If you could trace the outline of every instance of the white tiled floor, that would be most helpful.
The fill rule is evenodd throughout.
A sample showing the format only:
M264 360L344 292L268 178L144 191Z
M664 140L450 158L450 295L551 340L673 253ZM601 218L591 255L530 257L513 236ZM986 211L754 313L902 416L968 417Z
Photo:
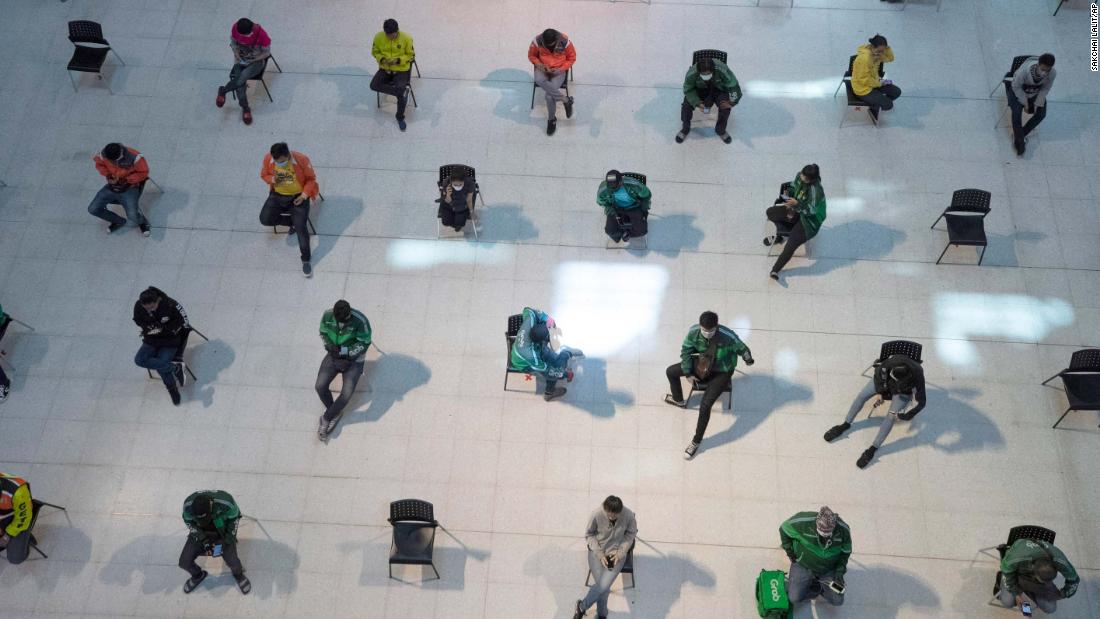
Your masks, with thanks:
M612 597L612 617L753 617L752 583L759 569L785 567L775 530L790 513L828 503L850 522L856 543L845 607L798 610L797 617L1010 617L986 604L996 564L981 552L1019 523L1047 524L1083 576L1084 585L1058 616L1100 617L1100 492L1093 473L1098 452L1095 414L1074 413L1054 432L1065 396L1038 383L1065 366L1073 349L1100 345L1100 79L1087 69L1088 16L1081 0L1050 16L1055 0L913 1L906 7L868 0L741 0L625 2L518 0L439 2L140 0L5 0L0 28L0 235L0 304L38 330L11 329L3 345L13 366L14 393L0 408L0 469L27 476L39 497L69 508L42 516L37 533L50 559L0 566L1 616L568 617L584 576L584 518L609 492L621 495L639 517L638 588ZM675 360L682 335L703 309L714 309L748 341L758 362L735 380L732 411L716 413L698 459L680 459L695 416L662 406L664 366ZM874 465L860 472L853 463L874 433L871 423L831 446L820 435L841 417L882 341L898 336L924 342L930 399L926 413L897 428ZM329 446L316 441L316 321L341 296L368 313L384 357L373 351L360 398ZM241 551L255 591L241 598L224 570L190 597L182 594L180 501L196 488L231 490L247 514ZM567 341L589 352L565 401L548 404L528 393L500 391L504 318L528 304L557 315ZM312 156L328 200L316 210L315 277L300 278L294 243L258 226L260 157L278 139ZM127 317L137 292L154 283L182 302L211 342L194 339L188 356L200 379L177 409L131 360L138 343ZM783 287L768 280L762 212L779 184L810 161L821 164L830 215L808 259L794 259ZM115 139L142 149L164 191L143 198L155 232L108 237L84 208L101 182L88 157ZM686 144L675 145L680 82L693 48L727 48L747 96L732 116L733 145L725 146L700 122ZM1045 51L1059 57L1049 114L1022 159L1013 154L1007 128L992 129L1003 100L986 98L1013 55ZM254 91L255 125L244 128L233 103L218 111L211 100L227 68L226 29L243 14L265 25L285 73L267 72L274 103ZM853 113L838 131L842 102L831 97L847 55L875 31L887 35L899 59L887 69L905 93L877 130ZM441 581L409 585L386 578L388 501L411 496L433 501L443 526L436 546ZM406 135L396 131L392 99L378 112L368 88L370 38L389 15L415 36L422 70ZM655 195L648 252L606 251L593 195L604 170L645 171ZM546 138L542 102L531 113L527 41L549 25L575 40L577 114ZM432 202L437 165L458 161L475 165L486 198L480 241L436 241ZM957 188L991 191L990 246L980 269L971 250L954 249L935 267L946 233L927 229ZM75 95L65 75L67 19L98 19L126 65L110 64L103 84L85 75Z

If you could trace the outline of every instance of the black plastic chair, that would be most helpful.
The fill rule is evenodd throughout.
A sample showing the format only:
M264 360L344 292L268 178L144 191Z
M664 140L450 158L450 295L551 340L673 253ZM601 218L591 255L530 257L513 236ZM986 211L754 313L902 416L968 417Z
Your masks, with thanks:
M705 59L720 60L723 64L727 64L728 53L725 51L714 49L701 49L693 52L692 57L692 66L696 65L700 60Z
M62 511L67 511L64 507L32 498L31 517L31 522L28 530L31 534L30 543L30 548L42 556L43 559L48 559L48 555L43 552L38 545L36 539L33 535L34 528L41 511L41 507L50 507Z
M504 390L508 392L508 378L510 374L524 374L530 377L530 372L516 368L511 364L511 352L515 339L518 334L523 321L523 314L516 314L508 317L506 334L506 372L504 382Z
M1006 543L1001 544L996 547L1000 558L1003 559L1007 551L1014 543L1020 539L1028 539L1038 541L1042 541L1053 544L1057 532L1037 525L1020 525L1010 529ZM1000 591L1002 578L1002 573L998 570L995 576L995 581L993 589L993 596L996 597Z
M568 87L569 82L574 80L572 67L567 72L567 79L563 82L563 86L566 96L570 96L569 85ZM535 95L538 88L537 84L533 82L530 109L534 109Z
M913 341L903 340L893 340L882 343L880 350L880 354L873 364L869 366L864 370L863 375L866 375L866 371L883 362L890 357L896 355L903 355L919 363L922 363L922 345Z
M623 579L623 589L631 589L636 587L636 579L634 573L633 555L635 544L632 544L628 552L620 574L630 576L630 585L626 586L626 579L624 575ZM589 569L585 582L585 586L591 586L594 576Z
M485 202L476 179L476 168L462 164L447 164L439 167L439 175L437 186L442 195L445 188L445 183L456 176L463 177L474 184L474 198L473 203L476 207L477 199L481 196L481 202L484 208ZM471 210L468 220L474 231L475 240L478 240L476 208ZM437 212L437 238L441 238L442 228ZM442 202L440 197L437 203Z
M950 245L982 247L977 265L981 266L987 244L987 240L984 228L984 218L990 211L990 192L977 189L962 189L954 191L951 203L937 219L930 228L934 229L941 219L946 219L949 240L947 245L935 263L940 263Z
M74 71L92 73L96 74L98 79L102 80L102 67L105 62L108 53L114 53L120 64L125 65L120 56L113 50L108 41L104 38L101 25L97 22L85 20L68 22L69 34L68 38L74 45L74 52L67 66L71 83L76 92L78 87L70 72ZM109 92L111 86L107 85Z
M193 332L200 336L205 341L209 342L209 340L204 334L193 327L189 325L183 328L180 333L180 343L172 360L172 363L181 365L186 373L190 375L193 382L197 382L197 378L185 360L184 355L190 334ZM151 370L147 369L148 376L151 380L155 378Z
M1014 56L1010 70L1004 74L1002 80L998 85L994 87L989 96L991 98L999 87L1004 88L1006 100L1005 106L994 127L999 128L1004 117L1010 109L1008 105L1008 100L1009 92L1014 75L1021 66L1030 59L1037 58L1035 54L1028 55L1022 55Z
M264 59L264 65L259 74L246 80L249 81L259 81L263 87L269 99L269 101L273 103L273 99L269 89L264 78L267 64L269 60L274 63L279 72L282 73L282 69L275 60L274 57L269 55L268 57ZM236 90L231 91L235 100L237 99Z
M391 502L389 522L394 527L389 560L389 578L393 578L392 565L428 565L436 575L434 581L441 578L433 563L435 529L440 525L434 518L434 509L431 503L415 499L405 499Z
M841 129L848 115L853 108L858 111L865 106L867 109L867 114L873 125L877 128L877 120L871 112L871 109L867 102L858 97L854 92L851 85L851 80L854 62L856 55L850 55L848 67L837 89L834 93L834 99L840 87L844 86L846 93L846 107L839 126ZM880 64L879 69L879 76L881 80L885 75L885 71L884 64Z
M642 249L648 249L648 234L644 235L640 237L636 237L632 234L633 230L633 226L629 219L623 219L616 216L616 220L621 229L629 235L631 239L638 238L642 239ZM623 178L631 178L639 182L644 185L647 185L647 178L645 174L633 172L622 172ZM628 244L622 244L609 241L608 248L626 248ZM648 220L648 211L643 214L643 218Z
M1057 428L1068 412L1077 410L1094 411L1100 411L1100 348L1076 350L1071 357L1069 367L1041 383L1045 385L1055 378L1061 377L1068 403L1068 408L1051 428Z

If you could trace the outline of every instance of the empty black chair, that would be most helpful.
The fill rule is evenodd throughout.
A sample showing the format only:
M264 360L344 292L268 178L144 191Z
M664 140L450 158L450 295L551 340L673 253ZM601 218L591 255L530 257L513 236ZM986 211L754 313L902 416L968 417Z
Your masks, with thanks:
M982 247L977 265L981 266L987 244L987 240L984 228L984 217L990 212L990 192L977 189L962 189L954 191L951 203L932 225L933 230L941 218L946 220L949 239L947 245L935 263L939 264L950 245Z
M636 587L636 581L634 573L633 554L635 544L632 544L627 554L624 564L620 573L623 575L624 589L631 589ZM591 586L593 578L592 570L589 570L585 582L585 586ZM626 585L625 575L630 575L630 586Z
M1008 549L1019 539L1027 539L1047 542L1053 544L1057 532L1037 525L1022 525L1011 528L1006 543L1001 544L996 547L1000 558L1003 559ZM1002 578L1002 573L998 570L995 576L995 581L993 591L993 596L996 597L1000 591Z
M435 579L441 579L433 561L435 530L439 525L434 516L433 504L425 501L414 499L406 499L391 502L389 521L394 529L389 560L389 577L393 579L392 568L393 564L406 565L428 565L435 574Z
M692 57L692 65L697 64L700 60L705 59L720 60L723 64L727 64L728 53L724 51L713 49L704 49L694 51Z
M873 114L867 102L859 98L854 92L851 85L851 80L854 62L856 55L850 55L848 67L837 89L834 93L834 99L842 84L846 91L846 107L839 126L842 128L850 110L853 108L858 111L861 107L866 107L868 116L871 120L873 125L877 128L877 120ZM884 63L879 65L879 74L880 80L885 74Z
M192 381L197 382L197 378L185 360L184 355L190 334L193 332L200 336L205 342L210 340L202 333L190 325L180 331L180 343L172 361L174 363L180 364L183 368L185 372L191 376ZM148 376L151 380L155 378L151 370L147 369Z
M528 376L527 380L531 380L529 372L514 367L511 362L511 355L512 347L523 321L523 314L510 315L507 322L506 339L506 372L504 382L504 390L507 391L508 379L509 374L515 373L520 374L524 374Z
M267 64L269 60L274 63L280 74L282 70L273 56L268 56L268 58L264 59L264 64L259 74L248 79L248 81L259 81L263 87L269 99L269 101L273 103L273 99L269 89L264 78ZM236 94L236 90L231 91L231 92L235 100L237 98Z
M567 97L570 95L568 82L573 81L573 69L571 66L567 73L567 79L563 83L563 88ZM535 95L538 88L537 84L533 82L530 109L534 109Z
M1044 381L1043 386L1058 376L1062 379L1064 391L1068 401L1068 406L1062 415L1052 427L1056 428L1068 413L1075 410L1100 411L1100 349L1083 349L1074 352L1071 358L1069 367Z
M114 53L121 65L125 64L103 36L102 27L98 22L84 20L68 22L69 34L69 39L74 45L74 52L67 66L71 83L76 92L77 86L71 74L72 71L94 73L102 81L102 74L101 69L109 53Z
M483 207L485 202L481 194L479 185L476 180L476 172L475 168L462 164L447 164L439 167L439 177L437 182L437 186L441 192L445 189L444 183L457 176L461 176L473 183L474 197L473 203L476 207L477 200L480 196ZM470 215L468 221L471 225L474 232L475 240L478 240L476 209L471 209ZM442 228L437 213L437 238L441 236Z

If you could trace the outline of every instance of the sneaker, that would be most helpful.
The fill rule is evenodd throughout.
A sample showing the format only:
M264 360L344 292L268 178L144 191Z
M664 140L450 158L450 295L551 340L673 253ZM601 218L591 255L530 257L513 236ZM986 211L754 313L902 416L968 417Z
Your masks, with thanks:
M242 120L245 125L251 125L253 119L251 111L248 109L242 110Z
M186 380L186 374L183 363L174 363L174 368L173 373L179 386L181 387L185 386Z
M582 600L577 600L575 604L573 619L581 619L585 616L585 611Z
M146 237L150 237L151 233L151 226L147 223L141 223L139 227L143 236Z
M771 271L769 275L770 278L778 282L779 280L779 275L777 271Z
M551 137L555 133L556 129L556 119L549 119L547 125L546 134Z
M247 595L251 590L251 584L249 579L243 574L235 577L238 587L242 594Z
M172 402L174 406L179 406L181 402L181 396L177 388L173 388L168 390Z
M400 131L405 132L407 127L407 124L405 120L401 119L397 120Z
M762 242L764 246L770 246L776 243L777 236L768 236L763 238Z
M682 408L686 408L687 404L686 400L677 400L670 394L666 394L664 401L667 404Z
M326 439L329 434L335 429L339 421L339 417L330 420L326 420L323 415L319 419L318 433L322 440Z
M861 469L865 468L870 462L873 458L878 448L871 446L864 451L861 455L857 461L857 466Z
M716 134L721 138L724 143L729 144L732 142L732 138L728 133L724 132L720 133Z
M550 391L544 393L544 400L548 402L561 397L565 395L568 389L559 386L555 388L552 392Z
M1021 156L1025 153L1026 149L1026 142L1022 139L1018 139L1020 140L1015 140L1014 144L1017 155Z
M302 261L302 271L304 276L308 278L312 277L312 267L310 261Z
M188 579L185 583L183 587L183 592L188 595L191 592L206 578L208 574L206 571L202 571L199 576Z
M225 93L223 89L219 87L217 96L215 101L216 107L221 108L223 107L226 101Z
M570 96L565 99L564 106L567 118L572 118L573 114L573 109L574 97Z
M844 423L834 426L827 431L824 435L824 441L830 442L839 437L851 427L849 423L845 422Z
M10 391L10 387L6 386L0 385L0 402L5 401Z
M572 381L575 375L573 370L568 368L565 372L564 376L567 382L572 382Z
M622 242L625 243L629 243L631 237L630 237L629 233L624 233L622 236Z
M699 443L692 441L687 445L684 451L684 460L690 460L694 458L697 452L699 447Z
M676 134L675 139L676 143L683 143L687 136L689 131L682 130Z
M126 221L118 223L110 223L108 227L108 234L112 233L126 226Z

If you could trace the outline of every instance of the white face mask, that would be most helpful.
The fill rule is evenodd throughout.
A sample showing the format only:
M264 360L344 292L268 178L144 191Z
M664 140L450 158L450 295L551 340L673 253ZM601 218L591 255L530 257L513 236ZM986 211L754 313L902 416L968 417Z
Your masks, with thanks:
M717 328L709 331L701 328L700 332L703 337L708 340L714 337L717 332Z
M284 167L284 168L290 165L290 161L288 158L286 161L280 162L276 162L277 167Z
M700 78L705 81L708 81L712 79L713 74L700 74Z
M464 184L452 184L451 186L454 191L459 191L463 190L464 186Z

